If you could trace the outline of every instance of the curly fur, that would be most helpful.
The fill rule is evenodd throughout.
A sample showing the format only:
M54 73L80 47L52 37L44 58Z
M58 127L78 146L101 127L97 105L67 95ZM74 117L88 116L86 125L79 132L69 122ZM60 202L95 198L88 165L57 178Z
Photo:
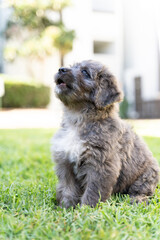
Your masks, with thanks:
M119 118L118 113L118 104L123 98L122 92L119 88L115 78L102 63L89 60L74 65L70 68L61 68L55 77L56 87L55 91L58 98L63 102L64 108L64 112L62 124L60 129L53 138L53 154L56 165L56 171L59 181L57 188L57 199L60 205L66 207L74 206L78 203L93 206L97 204L99 200L104 201L109 198L111 194L118 193L129 194L133 201L140 202L146 200L147 197L153 194L159 179L159 168L157 162L153 157L146 145L132 130L130 126Z

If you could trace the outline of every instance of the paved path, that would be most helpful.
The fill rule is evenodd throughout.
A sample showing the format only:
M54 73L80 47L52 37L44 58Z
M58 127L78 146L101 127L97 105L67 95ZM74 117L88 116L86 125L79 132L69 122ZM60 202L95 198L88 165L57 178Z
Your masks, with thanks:
M60 111L57 111L45 109L24 109L20 110L18 109L14 109L12 110L1 110L0 113L0 129L6 129L25 128L55 128L59 127L61 120L61 115L62 115Z
M60 125L62 114L59 110L39 109L14 109L12 110L1 110L0 113L0 129L7 129L26 128L58 128ZM155 119L157 120L128 120L135 129L135 131L139 134L143 136L151 136L160 137L160 119Z

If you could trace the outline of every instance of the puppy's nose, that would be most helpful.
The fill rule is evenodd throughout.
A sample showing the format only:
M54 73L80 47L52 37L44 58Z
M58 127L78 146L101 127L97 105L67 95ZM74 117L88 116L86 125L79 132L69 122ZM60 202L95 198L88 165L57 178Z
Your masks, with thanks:
M59 72L62 73L64 73L68 71L70 69L62 67L60 69L59 67Z

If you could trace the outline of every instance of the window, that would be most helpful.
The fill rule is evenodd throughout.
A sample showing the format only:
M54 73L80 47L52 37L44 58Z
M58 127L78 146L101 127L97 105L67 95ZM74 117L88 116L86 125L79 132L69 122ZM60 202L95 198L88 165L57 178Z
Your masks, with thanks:
M93 46L94 44L94 53L97 54L114 54L115 50L115 46L114 42L106 42L98 41L94 41Z
M106 12L114 12L115 8L115 4L114 0L92 0L92 7L93 11Z

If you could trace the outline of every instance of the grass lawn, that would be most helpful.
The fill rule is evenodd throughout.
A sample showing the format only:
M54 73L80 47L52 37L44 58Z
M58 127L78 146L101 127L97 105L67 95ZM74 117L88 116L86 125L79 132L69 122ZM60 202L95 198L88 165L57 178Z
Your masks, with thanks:
M0 130L0 222L0 239L22 239L52 239L85 240L90 239L129 240L146 239L144 240L155 239L160 239L160 186L156 190L155 196L150 199L150 204L146 206L145 204L134 205L130 205L129 197L120 195L114 196L105 203L101 203L99 207L93 208L85 206L81 208L77 207L75 210L71 209L61 209L57 207L55 187L57 180L53 170L53 165L50 154L50 140L53 133L53 129L35 129L31 130ZM144 137L145 141L147 142L155 157L160 161L160 138Z

